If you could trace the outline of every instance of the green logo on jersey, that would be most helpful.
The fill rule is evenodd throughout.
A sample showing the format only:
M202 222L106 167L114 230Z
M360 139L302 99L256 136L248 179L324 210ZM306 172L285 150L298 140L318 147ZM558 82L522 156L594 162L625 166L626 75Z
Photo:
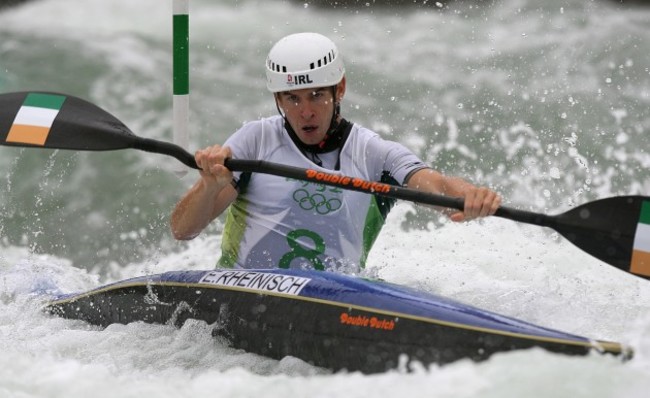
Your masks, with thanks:
M324 270L324 265L318 256L324 254L325 250L325 246L324 239L316 233L312 231L304 229L301 229L292 231L287 234L287 241L291 249L291 250L282 257L279 264L279 268L289 269L292 261L297 258L304 258L311 262L316 270ZM302 245L298 242L298 239L303 237L311 239L314 245L314 249L311 249Z
M339 197L343 191L339 188L335 187L328 187L322 184L318 184L309 182L302 182L302 186L293 193L293 200L298 203L301 209L314 212L320 215L326 215L341 208L342 204L342 200Z

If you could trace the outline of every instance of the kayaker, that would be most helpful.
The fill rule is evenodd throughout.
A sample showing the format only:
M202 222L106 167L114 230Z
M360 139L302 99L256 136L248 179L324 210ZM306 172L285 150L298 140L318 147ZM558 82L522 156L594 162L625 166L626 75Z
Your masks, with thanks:
M363 267L370 250L394 201L367 194L263 174L233 173L223 166L225 158L263 160L347 175L371 181L379 181L444 195L463 197L465 210L449 212L451 220L459 222L493 214L502 202L500 196L491 189L476 186L462 179L445 176L429 167L402 144L382 139L376 132L346 120L340 115L340 104L346 92L345 68L337 47L328 37L315 33L299 33L284 37L272 47L266 61L267 89L273 93L279 114L245 124L221 145L215 145L196 151L195 158L201 170L199 179L177 204L171 216L171 228L175 238L181 240L194 239L215 218L228 209L222 239L222 255L218 263L219 267L256 268L275 268L312 267L318 269L354 265Z

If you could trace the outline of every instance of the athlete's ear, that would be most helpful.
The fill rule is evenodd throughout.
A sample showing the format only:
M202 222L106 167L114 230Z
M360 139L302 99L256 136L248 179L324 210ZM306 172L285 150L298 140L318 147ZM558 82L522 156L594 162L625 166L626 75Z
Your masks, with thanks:
M340 103L343 98L345 94L346 88L346 79L345 74L340 82L338 83L336 91L337 95L336 102Z
M281 116L285 117L285 114L284 109L281 104L282 100L282 98L281 93L274 93L274 98L276 105L276 107Z

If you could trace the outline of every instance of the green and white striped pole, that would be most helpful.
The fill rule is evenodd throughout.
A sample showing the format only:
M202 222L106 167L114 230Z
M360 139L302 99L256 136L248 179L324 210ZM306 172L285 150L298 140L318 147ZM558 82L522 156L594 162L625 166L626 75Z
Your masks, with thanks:
M173 140L175 144L187 150L189 145L189 0L173 0ZM179 165L175 172L182 177L187 171L187 169Z

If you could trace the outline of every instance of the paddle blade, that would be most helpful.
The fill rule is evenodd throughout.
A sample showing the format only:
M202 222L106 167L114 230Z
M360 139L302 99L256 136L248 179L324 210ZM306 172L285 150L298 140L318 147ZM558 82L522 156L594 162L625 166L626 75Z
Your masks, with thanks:
M623 196L603 199L585 204L560 215L552 217L553 221L549 225L578 247L597 258L622 270L644 278L650 279L650 197L638 196Z
M123 123L102 109L91 103L70 95L46 92L17 92L13 93L0 94L0 145L51 148L55 149L92 150L100 151L129 148L137 138Z

